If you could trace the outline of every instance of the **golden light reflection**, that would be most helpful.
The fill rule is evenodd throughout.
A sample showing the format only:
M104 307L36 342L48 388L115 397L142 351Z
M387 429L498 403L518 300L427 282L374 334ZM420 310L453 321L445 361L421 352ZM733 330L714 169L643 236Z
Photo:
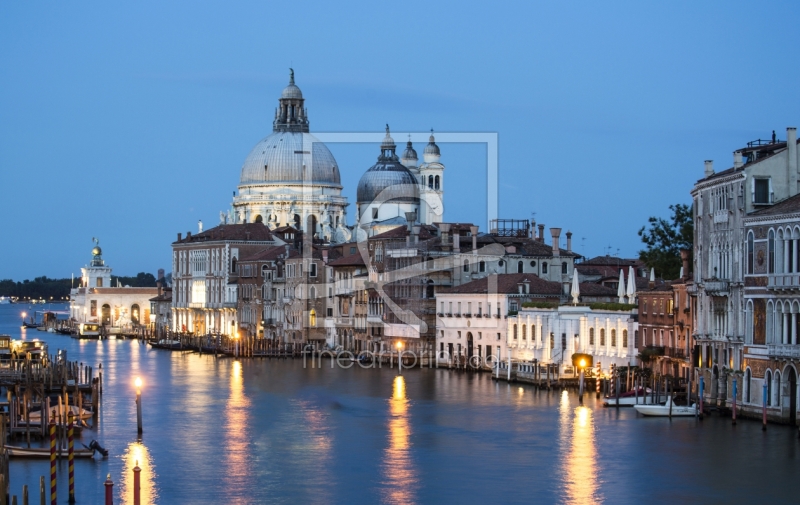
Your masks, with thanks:
M562 458L562 468L565 496L565 503L579 505L598 503L602 501L598 491L598 477L596 444L594 430L593 412L589 407L579 406L574 408L570 405L567 391L563 391L559 408L560 413L561 439L562 452L567 456Z
M386 484L383 501L387 503L399 504L414 503L416 499L416 492L418 485L418 479L410 452L410 428L408 407L409 403L406 397L405 378L398 375L393 381L393 393L389 406L390 419L388 427L389 435L389 444L385 452L382 470Z
M123 457L124 462L123 469L123 474L121 479L121 502L124 504L133 504L133 490L134 474L133 469L137 464L141 470L140 475L140 495L141 499L140 503L156 503L158 496L155 480L156 476L153 468L149 451L146 446L139 442L134 442L129 444Z
M249 424L249 413L250 401L244 392L244 387L242 365L240 361L233 361L230 376L230 395L225 410L225 425L223 430L224 438L222 445L224 452L222 459L226 468L221 474L227 488L233 490L240 490L247 486L249 480L250 470L247 459L250 429ZM237 494L231 493L229 504L246 503L245 499Z

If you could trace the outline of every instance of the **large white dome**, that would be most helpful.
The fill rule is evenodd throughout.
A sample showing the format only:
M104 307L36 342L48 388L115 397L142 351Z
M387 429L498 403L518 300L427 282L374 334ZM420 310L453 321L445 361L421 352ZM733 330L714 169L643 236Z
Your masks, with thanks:
M304 132L276 131L257 143L245 160L241 171L240 184L245 185L251 184L292 183L301 184L305 181L313 183L341 187L339 170L335 159L325 144L312 135ZM307 172L310 168L310 172L304 174L304 165Z

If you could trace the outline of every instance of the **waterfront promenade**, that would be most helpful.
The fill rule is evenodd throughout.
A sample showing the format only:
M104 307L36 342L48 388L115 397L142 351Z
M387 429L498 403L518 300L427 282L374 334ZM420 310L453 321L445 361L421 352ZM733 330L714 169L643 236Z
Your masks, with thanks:
M773 425L763 434L759 422L742 420L734 428L728 419L710 415L703 419L639 419L631 409L605 409L590 394L581 407L574 392L540 391L532 386L493 381L488 374L469 374L433 369L404 370L401 378L394 369L303 368L302 360L237 360L190 353L153 350L133 340L78 341L69 337L28 330L27 337L47 339L52 350L66 348L70 359L103 366L105 387L98 432L84 431L83 442L96 438L111 452L107 460L76 461L76 492L79 503L102 503L103 482L109 473L115 483L115 503L130 503L131 470L137 459L142 469L143 503L181 504L256 503L640 503L715 502L736 503L794 503L800 487L795 477L800 469L800 442L796 429ZM48 475L48 462L11 462L11 492L19 495L22 485L38 486L39 475ZM144 436L137 444L133 379L143 377ZM0 332L20 336L17 314L23 306L0 306ZM66 503L66 463L59 463L59 503Z

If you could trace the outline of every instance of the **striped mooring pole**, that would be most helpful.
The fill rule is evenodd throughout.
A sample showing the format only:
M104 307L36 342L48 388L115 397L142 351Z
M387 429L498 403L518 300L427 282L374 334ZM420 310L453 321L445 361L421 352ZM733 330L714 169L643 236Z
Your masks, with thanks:
M69 504L75 503L74 478L74 420L72 411L70 410L68 414L69 423L68 428L68 461L69 483Z
M767 384L765 380L762 389L762 431L766 431L767 427Z
M733 398L732 407L733 405L732 414L732 424L736 426L736 418L737 396L737 379L733 377L733 384L732 382L733 390Z
M51 505L57 505L57 490L56 467L56 427L55 420L52 418L49 426L50 442L50 487Z

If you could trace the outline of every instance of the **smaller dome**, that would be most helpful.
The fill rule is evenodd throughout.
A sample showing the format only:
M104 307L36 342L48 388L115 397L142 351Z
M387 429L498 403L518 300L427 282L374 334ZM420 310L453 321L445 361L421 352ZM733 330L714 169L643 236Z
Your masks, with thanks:
M386 135L383 140L381 146L381 150L388 149L392 149L392 150L396 149L396 145L393 139L390 134L389 126L387 123L386 128Z
M300 88L293 84L289 84L283 91L280 98L289 99L302 99L302 93Z
M438 146L436 145L434 136L432 132L429 138L429 142L426 146L424 150L423 154L430 154L438 156L440 155L440 151Z
M408 167L412 167L416 166L416 161L418 160L418 156L412 145L410 138L407 143L407 146L401 158L401 162Z
M286 99L302 99L302 93L300 89L295 85L294 76L294 71L290 67L290 81L288 86L284 89L282 93L281 98Z

